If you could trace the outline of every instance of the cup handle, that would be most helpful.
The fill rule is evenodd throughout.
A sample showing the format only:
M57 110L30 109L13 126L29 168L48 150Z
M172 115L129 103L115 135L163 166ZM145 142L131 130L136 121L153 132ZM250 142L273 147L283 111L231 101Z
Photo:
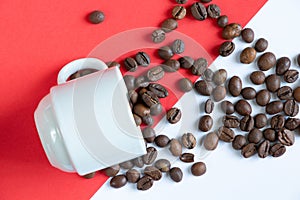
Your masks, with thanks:
M102 61L96 58L82 58L80 59L74 60L67 64L59 71L57 79L57 83L60 84L65 83L70 76L76 72L82 69L91 69L102 70L107 69L107 65Z

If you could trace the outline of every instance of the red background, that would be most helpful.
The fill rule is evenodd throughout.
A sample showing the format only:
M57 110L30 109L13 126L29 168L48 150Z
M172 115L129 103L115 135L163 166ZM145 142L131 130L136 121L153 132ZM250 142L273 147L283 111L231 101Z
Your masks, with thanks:
M129 0L125 1L117 0L104 1L94 0L85 1L75 0L71 1L51 0L38 1L34 0L23 1L19 0L2 0L0 6L0 28L1 32L0 43L0 70L1 74L0 83L0 131L1 135L0 144L0 199L52 199L56 198L69 199L89 199L105 181L106 177L99 172L95 178L88 180L84 179L75 174L68 174L51 167L42 149L34 123L33 113L39 102L49 91L52 86L56 85L56 76L61 67L72 60L87 56L92 49L102 41L113 35L126 30L142 27L148 27L159 26L162 21L170 16L172 7L176 5L174 0L163 0L141 1ZM203 22L195 21L190 15L180 21L178 30L190 36L200 43L214 59L217 55L217 46L221 43L220 30L216 25L215 21L210 19ZM245 25L267 0L215 0L212 2L219 5L223 13L228 15L230 22L236 22ZM96 25L88 23L86 19L87 14L96 9L102 10L107 17L103 23ZM185 6L189 7L194 1L190 0Z

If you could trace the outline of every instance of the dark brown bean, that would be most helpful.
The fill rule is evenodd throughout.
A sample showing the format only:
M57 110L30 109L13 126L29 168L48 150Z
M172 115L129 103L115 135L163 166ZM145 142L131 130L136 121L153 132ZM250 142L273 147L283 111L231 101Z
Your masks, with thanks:
M225 86L219 85L215 87L212 92L212 95L214 99L214 101L218 102L224 99L226 95L226 90Z
M240 36L242 30L242 26L240 24L234 23L233 23L226 25L223 29L222 33L222 37L227 40L231 40L235 38L236 37Z
M237 150L241 150L247 143L246 137L242 135L236 135L233 141L232 142L232 147Z
M208 99L205 103L205 109L204 109L207 114L209 114L213 112L214 106L214 102L210 99Z
M260 70L265 71L269 70L270 69L274 66L275 66L276 62L276 58L274 54L270 52L267 52L265 53L259 57L257 64Z
M300 73L296 70L289 70L284 73L284 78L285 82L289 83L293 83L298 80L299 74Z
M291 64L291 60L287 57L282 57L278 59L276 65L276 74L278 75L282 75L290 68Z
M178 25L178 22L174 19L170 18L165 20L164 20L161 25L162 30L167 33L172 31L173 30L177 29Z
M160 180L162 176L162 174L160 170L153 166L147 166L146 168L145 166L144 173L144 174L150 177L155 181Z
M266 39L262 38L260 38L260 40L259 38L255 44L255 48L257 52L263 52L267 49L268 45L268 41Z
M195 85L195 90L200 94L206 96L210 96L213 90L213 87L211 83L203 80L200 80L196 82Z
M257 85L260 85L264 83L265 81L265 76L264 72L260 71L255 71L250 74L250 79L252 82L253 83Z
M241 52L240 57L240 62L244 64L248 64L252 63L255 60L256 56L256 50L252 47L247 47Z
M178 140L176 139L171 139L169 149L173 156L177 156L176 157L181 155L182 153L182 146Z
M172 59L170 59L166 61L160 66L164 69L165 72L175 72L179 70L180 66L180 65L179 61Z
M278 115L273 116L271 119L270 124L271 128L277 131L283 128L285 123L285 119L283 115L278 114Z
M285 122L285 128L286 128L292 131L298 128L300 124L300 119L298 118L291 118L289 117Z
M272 74L268 76L265 80L266 85L267 89L271 92L276 92L280 87L281 82L280 77L275 74Z
M260 144L257 151L258 151L258 156L261 158L265 158L269 155L270 147L270 141L266 140Z
M240 129L243 131L249 132L250 131L254 128L254 120L252 116L248 115L244 116L240 121Z
M155 130L154 129L150 127L147 127L142 130L143 138L144 138L146 142L151 143L153 142L156 136Z
M266 113L271 115L276 114L282 111L283 109L283 103L280 101L275 101L268 103L266 106Z
M218 145L219 139L218 135L214 132L211 132L207 134L204 139L203 144L205 148L205 149L210 150L208 151L214 150L216 149Z
M254 143L250 143L246 145L242 148L241 154L242 154L244 158L248 158L254 155L254 153L255 155L257 151L256 150L255 144Z
M96 173L97 172L93 172L89 173L85 175L81 176L86 179L90 179L94 177Z
M242 90L242 83L241 79L237 76L233 76L229 81L228 85L228 89L231 95L235 97L240 95L240 94Z
M180 182L182 180L183 174L182 170L181 169L177 167L174 167L170 169L169 174L172 180L176 182Z
M246 87L242 89L241 94L244 99L249 100L254 99L256 96L256 90L254 88L250 87Z
M136 60L130 57L129 57L125 59L124 64L126 70L132 72L136 71L138 66L137 62L135 61Z
M182 145L188 149L193 149L196 145L196 140L195 136L191 133L184 133L181 138L181 141Z
M223 123L225 127L230 128L235 128L239 127L240 123L238 117L231 115L225 115L223 118Z
M164 172L168 172L170 170L171 164L169 160L165 159L160 159L156 161L154 165L154 166L160 170L160 171Z
M228 17L225 15L223 15L219 17L217 21L217 25L222 28L224 28L228 23Z
M222 43L219 48L219 54L224 57L226 57L233 53L233 52L235 49L235 44L231 41L226 41Z
M286 147L283 145L279 143L277 143L273 145L270 150L270 155L272 155L274 157L279 157L283 155L286 151Z
M134 161L132 161L136 167L141 168L144 166L143 156L139 156L141 157L138 157L132 160Z
M263 135L262 131L258 130L260 129L254 128L249 132L248 137L248 139L249 143L253 143L257 144L263 139Z
M131 169L127 171L126 174L127 181L131 183L135 183L139 180L140 176L140 174L138 170L134 169Z
M255 127L258 128L262 128L266 126L267 124L267 117L264 113L260 113L258 114L254 117Z
M149 81L155 82L163 78L164 74L164 71L162 67L161 66L157 66L155 67L154 67L147 71L147 77Z
M287 86L285 86L281 87L281 88L277 90L277 97L282 100L287 100L292 99L293 95L293 91L291 87Z
M110 181L110 186L116 188L120 188L126 185L127 181L127 179L125 175L116 175L118 176L114 176Z
M282 129L278 132L278 139L280 143L286 146L290 146L294 144L295 140L295 137L294 132L284 128Z
M170 140L168 136L164 135L158 135L155 139L154 141L157 146L160 147L165 147L169 144Z
M205 174L206 170L206 166L205 163L201 162L198 162L194 163L191 167L191 173L195 176L200 176L204 174Z
M230 102L226 100L221 103L221 107L222 111L226 114L233 114L234 112L234 105Z
M227 78L227 71L224 69L220 69L214 73L213 77L213 81L216 85L220 85L224 83L225 83L225 82Z
M275 142L277 139L277 134L275 130L271 128L268 128L264 130L263 133L265 139L270 141L271 142Z
M147 149L147 153L143 156L143 160L146 165L152 164L155 160L158 154L157 150L153 147L148 147Z
M249 43L253 42L254 38L254 31L250 28L246 28L242 30L241 34L242 38L245 42Z
M225 142L232 142L234 140L235 134L233 130L224 126L223 126L219 128L218 131L219 139Z
M270 92L268 90L264 89L262 91L261 89L258 93L257 91L256 98L256 103L261 106L265 106L270 102L271 96Z
M120 166L117 164L118 165L114 165L105 169L104 168L104 172L107 176L112 177L117 175L120 170Z
M166 117L169 123L174 124L178 122L179 120L180 122L181 116L181 110L175 107L172 108L167 112Z
M180 155L180 160L183 162L189 163L194 162L194 154L190 153L184 153Z
M199 130L204 131L202 132L206 132L208 131L212 128L213 124L213 118L212 120L211 116L207 115L205 115L200 118L198 126Z
M125 161L119 164L121 168L126 169L130 169L134 167L134 163L130 160L126 161Z
M137 188L138 190L142 190L142 191L150 189L153 185L153 180L152 178L148 176L143 176L145 177L140 178L138 182L137 183Z
M183 19L186 15L186 9L182 6L178 5L174 7L172 11L172 15L174 19L179 19L177 20Z
M151 83L150 85L149 83L148 89L153 92L156 96L160 98L164 98L168 96L168 91L163 85L156 83Z
M239 100L235 105L235 111L241 115L245 116L246 115L250 115L252 112L252 108L251 106L247 101L243 100Z

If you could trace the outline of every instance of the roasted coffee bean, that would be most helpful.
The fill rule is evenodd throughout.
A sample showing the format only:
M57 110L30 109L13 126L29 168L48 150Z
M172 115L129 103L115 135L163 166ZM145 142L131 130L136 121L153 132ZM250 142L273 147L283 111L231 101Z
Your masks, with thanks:
M167 33L172 31L173 30L177 29L178 25L178 22L174 19L170 18L165 20L164 20L161 25L162 30Z
M297 59L297 63L299 67L300 65L300 54L298 54Z
M254 128L254 120L252 116L248 115L244 116L240 121L240 129L243 131L249 132L250 131Z
M150 189L153 185L153 180L152 178L148 176L143 176L145 177L140 178L138 182L137 183L137 189L140 190L144 191Z
M150 109L142 104L136 104L133 108L134 113L141 117L143 117L150 114Z
M206 173L206 167L205 163L201 162L198 162L194 163L191 167L191 173L195 176L200 176Z
M169 170L169 174L172 180L176 182L180 182L181 181L183 177L183 173L181 169L177 167L174 167Z
M213 124L213 118L212 120L211 116L207 115L205 115L200 118L198 126L199 130L204 131L202 132L206 132L208 131L212 128Z
M125 75L123 78L123 79L128 90L128 91L136 89L135 88L135 77L131 75Z
M240 123L238 117L231 115L225 115L223 118L223 123L225 127L230 128L235 128L239 127Z
M191 72L194 76L195 75L199 76L203 74L206 69L208 65L208 63L206 59L204 58L199 58L195 60L193 66L191 68Z
M208 3L212 1L213 0L199 0L203 3Z
M158 135L155 139L154 141L157 146L160 147L165 147L169 144L170 140L168 136L164 135Z
M112 177L117 175L120 170L120 166L117 164L118 165L114 165L105 169L104 168L104 172L107 176Z
M202 79L207 81L210 82L212 81L214 73L211 69L207 68L204 72L202 76Z
M256 103L261 106L265 106L270 102L271 96L270 92L268 90L264 89L262 91L261 89L258 93L257 91L256 98Z
M134 167L134 165L132 161L130 160L126 161L125 161L119 164L121 168L126 169L130 169Z
M184 153L180 155L180 159L182 162L189 163L194 162L194 154L190 153Z
M140 76L136 78L135 81L135 87L138 88L143 87L147 87L149 85L149 81L148 81L147 77L143 76Z
M271 128L275 130L279 130L283 128L285 123L285 119L283 115L279 114L274 116L271 118L270 124Z
M237 76L232 76L234 77L230 78L228 85L228 89L230 94L235 97L240 95L240 94L242 90L242 83L241 79Z
M155 82L163 78L164 74L164 71L162 67L160 66L156 66L158 67L154 67L147 71L147 76L148 80L151 80L149 81Z
M149 85L148 89L153 92L156 96L160 98L164 98L168 96L168 91L165 87L160 84L156 83L153 83L149 84Z
M214 4L210 4L207 8L207 12L209 17L217 19L215 18L218 18L220 15L221 11L218 5Z
M191 133L184 133L181 138L181 141L182 145L188 149L193 149L196 145L196 140L195 136Z
M280 101L275 101L268 103L266 106L266 113L271 115L276 114L282 111L283 109L283 103Z
M167 112L166 117L169 123L174 124L178 122L179 120L180 122L181 116L181 110L175 107L172 108Z
M166 36L165 37L165 32L163 30L159 29L158 29L154 31L153 30L151 37L152 35L152 41L155 43L160 43L164 41Z
M211 132L207 134L204 139L203 144L206 150L207 150L211 151L216 149L218 145L219 139L218 135L214 132Z
M142 99L145 104L149 107L151 107L153 105L158 104L160 103L159 99L156 94L153 94L155 93L151 91L147 91L145 92L141 95L141 97Z
M186 78L181 78L183 79L180 79L178 83L180 90L184 92L188 92L192 90L193 88L193 84L190 79Z
M213 90L213 85L209 82L202 80L198 80L200 81L197 81L194 85L195 88L198 93L205 96L210 96Z
M222 111L226 114L233 114L235 110L234 109L234 105L230 102L226 100L221 103L221 107Z
M154 122L154 120L151 115L147 115L142 117L142 121L145 125L150 126L152 126Z
M127 179L125 175L116 175L118 176L114 176L110 181L110 186L116 188L120 188L126 185L127 181Z
M148 91L146 88L140 88L139 92L138 93L140 96L144 93Z
M192 4L191 8L191 12L194 18L201 21L206 19L208 14L207 15L207 11L204 5L203 4L199 2L196 2Z
M261 71L255 71L250 74L250 79L252 82L253 83L257 85L260 85L264 83L265 81L265 74Z
M153 163L155 161L158 154L157 150L153 147L148 147L147 150L147 152L143 157L144 164L149 165Z
M235 111L241 115L243 116L248 115L250 115L252 112L252 108L250 104L245 100L238 100L240 101L236 102L235 107Z
M277 134L275 130L271 128L268 128L263 131L263 135L265 139L270 141L271 142L275 142L277 139Z
M207 114L209 114L213 112L214 106L214 102L210 99L208 99L205 103L205 109L204 109Z
M128 95L130 99L130 101L133 105L134 104L137 102L138 97L138 93L134 90L130 90L129 92L128 90Z
M282 57L278 59L276 65L276 74L278 75L282 75L290 68L291 64L291 60L287 57Z
M187 69L191 68L193 66L194 60L194 59L188 56L186 56L179 58L178 62L179 61L180 63L180 67Z
M89 18L88 16L90 22L94 24L98 24L104 21L105 17L104 13L101 11L96 10L92 12L89 14Z
M131 183L135 183L139 180L140 176L139 170L138 172L136 169L131 169L127 171L126 174L127 181Z
M236 135L233 141L232 142L232 147L237 150L241 150L247 143L246 137L242 135Z
M256 150L255 144L254 143L250 143L246 145L242 148L241 154L242 154L244 158L248 158L254 155L254 153L255 155L257 151Z
M141 156L139 157L138 157L132 160L132 161L136 167L141 168L145 165L144 164L143 157Z
M187 3L188 0L177 0L175 1L179 4L183 4Z
M244 99L249 100L254 99L256 96L256 90L254 88L250 87L246 87L242 89L241 94Z
M234 23L233 23L226 25L223 29L222 33L222 37L226 40L231 40L235 38L236 37L240 36L242 30L242 26L240 24Z
M255 124L254 124L256 128L262 128L266 126L267 124L267 120L268 120L266 115L264 113L261 113L257 114L254 118L254 120Z
M110 61L112 62L108 62L105 64L109 67L108 68L116 67L120 68L121 65L119 65L121 64L115 61Z
M146 142L151 143L153 142L156 136L155 130L154 129L150 127L147 127L142 130L143 138L144 138Z
M284 128L282 129L278 132L278 139L280 143L286 146L290 146L294 144L295 140L295 137L294 132Z
M220 85L224 83L225 83L225 82L227 78L227 71L224 69L220 69L214 73L213 77L213 81L216 85Z
M153 166L147 166L146 168L145 166L144 173L144 174L150 177L155 181L160 180L162 176L162 175L161 171L157 168Z
M286 151L286 147L283 145L279 143L277 143L273 145L270 149L270 155L272 155L274 157L279 157L283 155Z
M250 47L247 47L241 52L240 57L240 62L245 64L249 64L253 62L255 60L256 56L256 50L254 48Z
M298 118L291 118L289 117L285 122L285 128L286 128L292 131L298 128L300 124L300 119Z
M222 28L224 28L228 23L228 16L224 15L223 15L219 17L218 17L217 21L217 25Z
M250 28L246 28L242 30L241 34L242 38L245 42L249 43L253 42L254 38L254 31Z
M86 179L90 179L94 177L96 173L97 172L91 172L93 173L88 173L88 174L81 176Z
M258 152L258 156L261 158L265 158L269 155L270 147L270 141L266 140L262 142L259 146L257 152Z
M287 70L284 74L284 78L285 82L290 83L294 83L296 80L297 82L297 80L299 76L299 72L296 70Z
M183 19L186 15L186 9L182 6L178 6L180 5L176 6L175 6L172 11L172 15L174 19L179 19L177 20Z
M178 39L174 40L174 41L171 46L171 48L174 54L179 54L183 53L185 49L185 45L184 41L180 40L181 39Z
M182 153L182 146L178 140L176 139L172 139L170 142L170 144L169 149L173 156L180 156Z
M293 95L294 99L298 102L300 102L300 87L296 87L294 90Z
M280 77L275 74L272 74L268 76L265 80L266 85L267 89L271 92L275 92L280 88L280 84L281 82Z
M164 60L168 60L174 56L172 55L174 55L172 50L171 47L167 46L164 46L158 49L158 53L159 57L163 59Z
M232 142L234 140L235 134L233 130L224 126L223 126L219 128L218 131L219 139L225 142Z
M79 70L71 75L69 78L71 80L77 79L77 78L85 76L93 73L99 71L95 69L82 69L80 70Z
M259 57L257 64L260 70L265 71L269 70L270 69L274 66L275 66L276 62L276 58L274 54L270 52L267 52L265 53Z
M171 164L169 160L165 159L160 159L156 161L154 165L154 166L160 170L160 171L164 172L168 172L170 170Z
M255 48L257 52L263 52L267 49L268 45L268 41L266 39L262 38L260 38L260 40L259 38L255 44Z
M287 86L285 86L281 87L281 88L277 90L277 97L282 100L287 100L292 99L293 93L293 91L291 87Z
M218 102L224 99L226 95L226 90L225 86L219 85L217 86L213 89L212 95L214 100L214 101Z
M179 67L180 69L180 65L179 61L172 59L170 59L166 61L161 66L164 70L166 72L174 72L178 71Z
M137 62L135 61L136 60L130 57L129 57L125 59L124 64L126 70L132 72L136 71L138 66Z
M149 66L150 62L151 62L150 59L149 55L147 53L143 52L138 52L135 57L135 59L138 65L143 66Z
M233 42L229 41L226 41L222 43L219 49L219 54L224 57L226 57L233 53L233 52L235 49L235 44Z
M141 117L137 116L139 115L133 114L134 119L137 126L140 126L142 122L142 121Z
M156 116L161 114L163 110L163 106L159 103L157 104L155 104L150 107L150 115L155 116Z
M248 139L249 143L253 143L257 144L263 139L263 135L262 131L258 130L260 129L254 128L249 132L248 137Z

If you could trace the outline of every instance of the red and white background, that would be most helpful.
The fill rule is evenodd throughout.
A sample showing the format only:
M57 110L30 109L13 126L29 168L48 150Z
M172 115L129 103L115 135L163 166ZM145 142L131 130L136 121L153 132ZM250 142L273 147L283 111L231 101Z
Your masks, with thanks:
M34 124L33 113L39 102L49 91L52 86L56 85L56 77L61 67L72 60L90 55L93 49L107 39L121 32L138 28L159 26L163 20L169 17L172 8L176 5L175 0L133 1L134 0L121 1L113 0L109 1L93 0L86 2L77 0L71 1L3 0L0 5L1 12L0 63L0 89L1 93L0 104L0 189L0 199L115 199L119 197L127 199L182 198L191 197L207 199L278 199L299 200L300 194L297 183L300 178L300 163L298 157L300 151L299 138L297 134L295 145L288 148L285 156L275 159L260 159L256 158L244 159L228 145L222 144L213 152L208 155L200 155L199 159L207 164L207 173L201 177L194 177L188 172L188 168L183 168L184 177L181 183L175 183L165 177L162 181L156 183L149 191L143 192L135 190L133 185L128 185L118 190L109 187L106 176L100 172L92 179L84 179L75 174L64 173L52 167L49 163L43 150ZM211 2L220 5L222 14L226 14L231 22L237 22L243 25L254 29L257 39L264 36L269 42L268 51L274 52L277 57L287 56L293 59L292 67L297 68L294 59L300 51L300 29L297 21L300 17L300 2L296 0L289 0L284 2L276 0L269 1L263 0L215 0ZM214 61L213 66L226 69L230 75L239 75L248 84L247 76L256 68L254 64L249 66L238 63L237 59L242 49L250 45L242 42L239 38L235 39L236 47L235 53L227 58L218 57L218 47L223 41L215 21L210 19L202 22L194 20L190 15L179 21L178 31L193 39L205 49ZM187 108L184 112L180 130L186 129L196 130L195 123L186 119L194 116L198 119L201 115L191 108ZM97 9L102 10L106 14L106 19L102 24L94 25L87 22L86 17L88 13ZM194 98L193 93L188 93L179 98L170 99L169 104L184 105L190 98ZM171 128L164 124L164 131L168 132ZM195 1L189 0L186 6L190 6ZM195 132L201 136L205 133ZM158 127L165 122L160 121ZM300 85L298 80L295 84ZM155 57L154 52L150 54Z

